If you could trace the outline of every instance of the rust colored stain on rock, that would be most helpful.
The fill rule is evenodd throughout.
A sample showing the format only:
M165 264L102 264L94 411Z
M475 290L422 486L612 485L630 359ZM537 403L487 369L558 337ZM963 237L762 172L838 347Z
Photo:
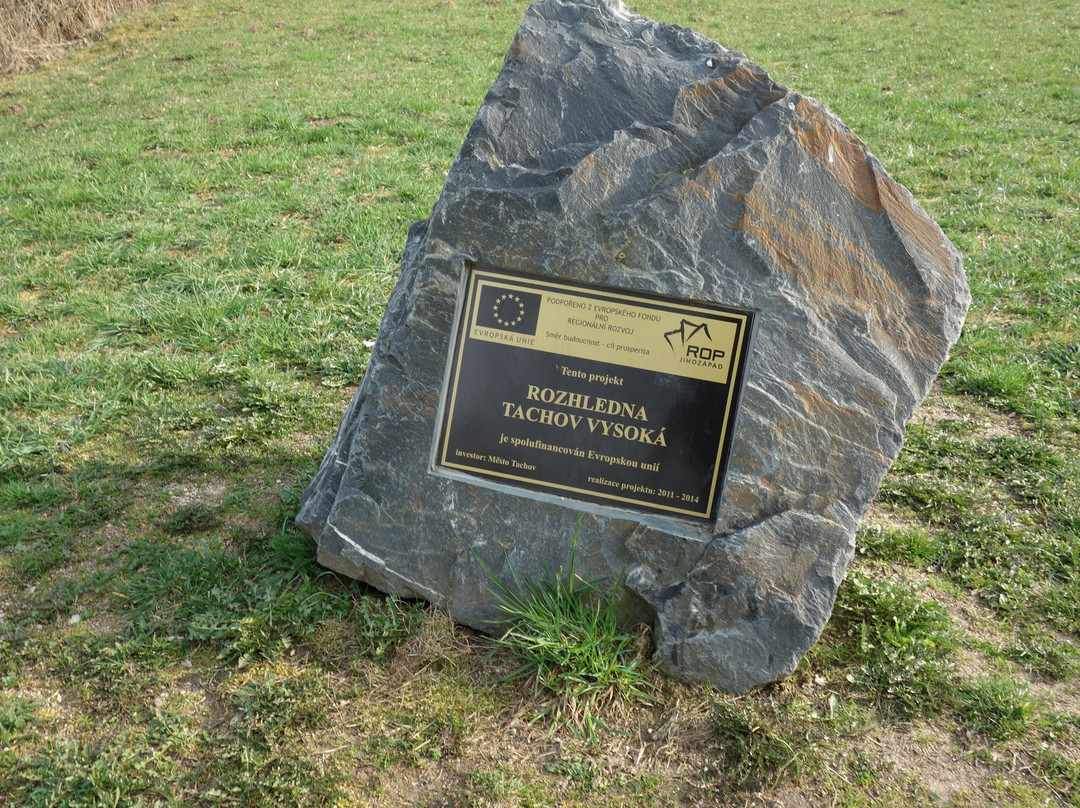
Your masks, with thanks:
M746 211L737 225L752 235L772 256L780 267L798 278L800 282L815 289L839 304L856 307L865 312L880 300L894 301L900 304L910 302L910 294L888 275L865 249L846 237L832 224L822 219L810 200L803 200L796 207L790 203L790 196L770 187L767 181L762 180L742 199Z
M742 125L762 109L785 95L785 91L771 80L766 73L746 63L738 65L727 74L709 80L697 82L681 88L676 95L671 121L686 126L692 126L705 119L729 116L738 125Z
M882 211L882 203L878 189L877 176L868 163L866 149L859 139L849 130L840 130L830 121L824 109L803 97L796 104L797 119L793 130L796 137L806 150L826 168L865 205L876 213Z
M868 333L888 337L895 347L907 353L922 355L934 352L933 335L913 313L920 301L910 287L906 287L884 268L868 250L856 243L835 225L821 217L817 208L807 199L793 205L789 196L762 179L741 199L745 211L735 225L750 234L781 269L790 274L815 297L836 311L853 311L865 319ZM891 199L894 182L882 185L888 192L889 206L895 205L897 212L893 218L899 228L908 225L912 238L946 268L949 247L939 244L936 227L921 212L909 205L905 207Z
M758 89L754 85L761 85L761 89L773 89L777 98L784 95L783 91L776 89L775 83L762 71L753 69L754 66L745 63L738 65L728 73L707 81L698 82L682 88L678 91L677 99L714 97L723 93L731 97L743 93L749 89Z
M863 451L869 451L874 441L878 425L866 417L865 412L833 402L824 396L821 392L792 380L787 382L793 393L793 400L798 403L809 422L828 432L834 442L841 444L855 443L861 446ZM877 452L873 453L886 464L892 460Z
M961 264L953 259L954 253L940 230L913 201L905 189L898 183L886 176L879 175L877 186L884 208L897 225L909 234L919 246L943 271L958 270Z

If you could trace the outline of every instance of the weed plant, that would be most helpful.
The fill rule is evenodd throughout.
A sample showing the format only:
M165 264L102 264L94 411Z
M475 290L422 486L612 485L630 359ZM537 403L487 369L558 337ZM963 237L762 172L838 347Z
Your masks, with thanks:
M718 764L727 781L737 789L754 788L774 784L790 769L798 769L798 759L804 754L809 743L807 738L786 737L782 728L753 714L734 699L717 698L711 702L710 720L715 730L715 741L720 755Z
M0 744L9 744L22 732L37 722L35 711L40 703L32 702L20 697L4 698L0 703Z
M922 598L901 580L882 579L853 574L847 579L834 608L834 627L847 632L843 639L831 638L830 647L819 652L834 656L855 667L848 679L897 704L904 713L929 715L938 712L947 702L951 684L953 633L948 616L940 606Z

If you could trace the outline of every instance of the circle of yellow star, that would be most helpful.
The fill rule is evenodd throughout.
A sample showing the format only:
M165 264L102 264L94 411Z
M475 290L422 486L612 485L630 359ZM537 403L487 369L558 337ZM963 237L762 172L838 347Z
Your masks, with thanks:
M501 326L511 328L521 323L525 316L525 307L523 302L517 295L510 293L504 293L497 298L493 307L495 321ZM503 304L509 301L510 305L504 308ZM516 303L516 311L512 304Z

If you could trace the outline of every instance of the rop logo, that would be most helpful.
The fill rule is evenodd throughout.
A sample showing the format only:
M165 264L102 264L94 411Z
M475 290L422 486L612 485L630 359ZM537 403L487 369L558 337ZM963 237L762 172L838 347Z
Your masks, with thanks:
M665 333L664 337L673 352L677 352L675 343L672 338L676 337L685 357L709 362L723 358L726 354L724 350L701 344L703 339L711 343L712 339L707 323L697 323L684 319L680 323L679 328Z

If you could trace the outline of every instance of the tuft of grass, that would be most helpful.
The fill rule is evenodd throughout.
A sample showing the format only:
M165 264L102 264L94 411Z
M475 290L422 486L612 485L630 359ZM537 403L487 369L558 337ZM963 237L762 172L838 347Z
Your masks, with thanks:
M997 676L979 678L962 683L952 695L957 714L965 726L974 732L999 740L1004 740L1023 735L1031 728L1030 719L1035 711L1035 703L1029 695L1026 687L1011 679Z
M571 544L569 569L559 568L555 574L546 571L539 581L528 580L511 567L512 585L498 580L488 569L500 609L508 626L496 640L492 655L500 653L517 666L502 681L531 680L536 697L543 693L548 701L538 714L566 724L594 744L598 743L597 729L612 730L601 718L602 711L616 703L655 702L655 688L649 676L651 666L643 656L641 644L617 622L613 600L603 589L604 579L586 580L579 577L575 568L577 543L581 524L580 519Z
M161 637L147 637L119 640L114 636L102 636L81 631L63 636L48 643L43 650L45 669L71 692L75 693L101 713L122 714L130 705L146 701L161 684L162 670L178 658L180 647L174 640Z
M172 715L149 718L143 717L126 729L92 742L63 739L53 740L16 768L13 791L27 808L50 808L54 806L111 806L149 804L148 797L168 798L175 795L183 759L199 736L190 723Z
M397 710L384 715L382 725L363 739L362 746L366 758L370 764L384 770L398 764L417 766L430 761L440 761L458 754L467 729L462 717L450 712L439 710L432 711L425 708L419 712L415 710Z
M56 805L101 806L131 804L146 787L145 774L140 777L134 756L123 749L111 746L103 748L71 741L57 741L51 744L46 753L33 758L25 768L22 792L25 808L43 808Z
M197 504L180 508L162 522L161 526L164 531L172 535L177 536L201 532L216 527L220 522L217 515L217 508L203 504Z
M1052 681L1066 681L1076 676L1080 669L1080 648L1062 641L1058 638L1030 627L1025 627L1014 641L1005 650L1005 656L1034 674Z
M234 724L241 734L252 744L266 748L296 732L317 727L326 720L325 707L326 681L313 670L304 670L285 677L271 670L247 681L234 691L232 700L238 712Z

